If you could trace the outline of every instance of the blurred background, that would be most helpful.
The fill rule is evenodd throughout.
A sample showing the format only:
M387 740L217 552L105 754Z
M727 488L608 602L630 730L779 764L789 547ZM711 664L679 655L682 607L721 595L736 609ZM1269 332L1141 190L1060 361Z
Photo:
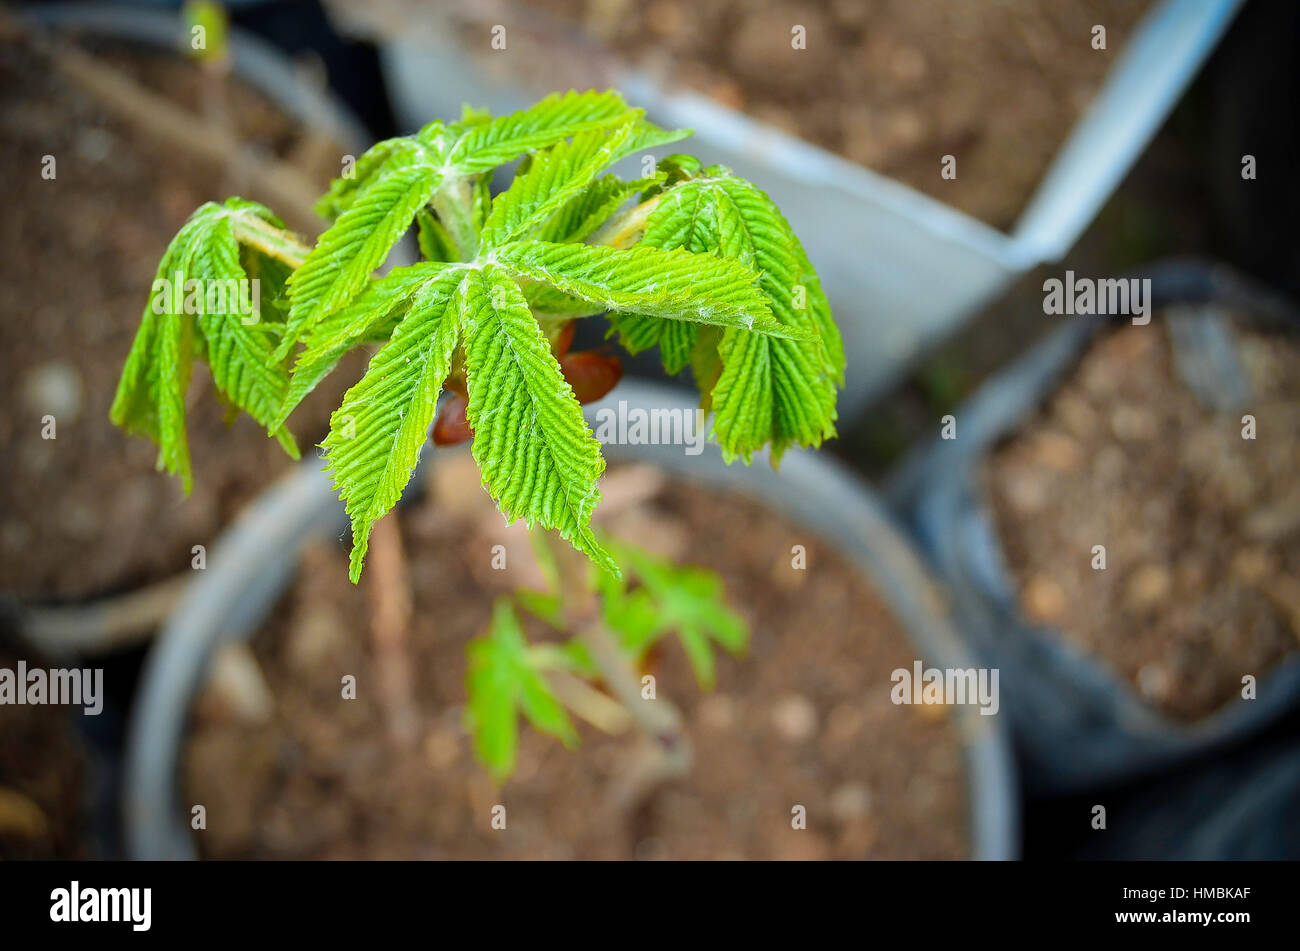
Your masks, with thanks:
M322 223L310 211L345 155L459 110L461 104L518 109L554 89L618 87L656 122L697 133L678 147L748 176L779 203L804 241L844 330L850 378L840 404L840 438L823 449L861 478L946 597L953 625L969 653L1003 672L1000 728L1014 753L998 810L1016 854L1042 858L1300 858L1300 370L1293 299L1299 292L1296 82L1300 11L1290 0L421 0L231 2L224 57L193 57L179 3L11 4L0 9L0 123L7 213L0 224L0 662L104 667L107 709L98 717L0 705L0 858L134 855L122 822L128 724L155 636L193 577L196 538L206 550L275 477L293 468L248 418L228 428L217 400L191 396L191 442L199 477L193 496L153 471L153 449L108 424L108 406L160 253L202 201L241 194L273 205L294 228L318 234ZM294 664L265 643L254 653L229 654L195 702L200 726L186 780L215 799L233 775L275 773L263 786L231 793L224 806L247 825L207 855L404 855L408 827L348 852L302 832L304 823L365 839L352 818L324 813L334 778L319 749L362 758L366 723L303 738L291 716L310 718L312 695L292 693ZM788 768L828 782L825 808L835 818L817 848L765 842L734 849L725 835L712 854L763 857L981 854L961 778L942 764L911 776L848 774L793 753ZM824 756L864 756L874 720L859 721L834 686L776 685L776 738L754 735L752 762L778 769L785 754L763 752L808 732ZM1044 314L1044 281L1067 274L1152 281L1151 324ZM821 627L848 629L865 608L836 594L854 572L839 573L755 616L755 664L780 664L779 621L801 597L833 602ZM327 614L300 606L327 596L300 579L268 623L307 653L330 655ZM702 531L709 505L680 509L630 477L629 532ZM420 749L423 770L460 771L464 745L455 711L439 710ZM325 383L300 410L300 441L323 434L329 414L365 361ZM736 600L759 603L763 565L731 564L725 545L714 556ZM703 701L693 711L706 724L744 719L745 661L722 679L739 710ZM930 816L953 833L912 849L879 830ZM908 732L889 756L940 748L955 761L956 738ZM630 855L679 854L668 831L632 832ZM899 644L919 643L889 590L862 595L900 627ZM631 378L667 382L653 354L624 360ZM447 543L442 530L409 518L408 545ZM336 549L308 552L308 564L339 577ZM499 855L472 842L431 849L430 855ZM453 480L431 486L444 502L469 491ZM597 321L580 329L576 347L600 346ZM466 809L491 796L466 777ZM318 782L293 786L294 755ZM38 439L47 413L58 438Z

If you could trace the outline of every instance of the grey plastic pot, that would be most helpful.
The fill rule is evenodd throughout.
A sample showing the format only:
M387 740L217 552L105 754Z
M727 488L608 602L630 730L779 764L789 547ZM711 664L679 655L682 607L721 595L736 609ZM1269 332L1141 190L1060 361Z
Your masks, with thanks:
M1001 669L1002 704L1013 732L1027 793L1032 797L1079 794L1150 776L1202 757L1209 758L1260 733L1300 705L1300 656L1292 656L1260 681L1257 700L1236 700L1196 724L1175 724L1151 707L1104 661L1080 651L1060 632L1036 626L1021 614L1018 588L1010 573L978 470L991 451L1052 394L1096 334L1107 332L1105 322L1082 316L1062 327L993 378L955 412L961 435L955 440L934 439L907 458L890 480L887 497L935 568L956 609L964 634L984 663ZM1154 309L1179 304L1209 304L1227 306L1270 326L1300 330L1292 305L1223 266L1177 259L1150 266L1133 276L1149 278ZM1234 388L1231 362L1212 352L1221 342L1193 335L1180 345L1205 350L1202 366L1213 367L1209 391L1221 394ZM1186 326L1198 323L1194 319L1174 317ZM1152 331L1167 317L1157 316Z
M179 859L196 857L187 817L177 798L176 776L191 704L217 645L251 637L293 579L301 545L311 538L338 538L348 528L343 510L315 459L277 483L236 521L211 552L208 566L171 617L146 662L128 733L124 801L128 854L139 859ZM688 457L679 447L609 445L604 448L609 459L647 461L673 473L749 496L832 543L884 597L925 663L945 667L968 667L974 664L939 594L916 555L866 487L837 464L810 453L791 451L777 473L761 458L751 467L725 466L715 450ZM981 716L973 705L955 708L965 759L972 855L981 859L1014 859L1019 851L1017 782L1008 737L1000 716ZM674 388L626 382L605 401L588 406L589 416L604 407L695 409L693 396ZM427 451L421 466L436 465L437 456Z

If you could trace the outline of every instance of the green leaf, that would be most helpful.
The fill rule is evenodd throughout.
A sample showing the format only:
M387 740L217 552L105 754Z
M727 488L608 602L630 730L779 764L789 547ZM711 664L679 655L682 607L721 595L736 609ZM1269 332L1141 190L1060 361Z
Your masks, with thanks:
M509 520L521 518L554 530L599 564L616 573L617 567L597 542L590 527L591 514L599 500L597 481L605 465L599 446L586 423L581 409L520 289L503 269L492 266L466 274L459 291L460 320L463 329L468 391L468 420L474 431L472 450L487 488Z
M451 262L458 258L454 242L446 228L428 208L423 208L417 211L416 219L418 228L418 244L422 255L426 260L440 262Z
M581 132L617 126L633 118L635 114L617 93L588 91L580 93L571 91L562 96L550 95L528 109L469 126L448 149L447 162L466 174L490 170L514 160L525 153L552 145Z
M158 466L182 477L186 493L191 492L193 480L185 428L185 396L191 377L196 321L181 308L176 308L167 285L178 277L184 282L195 248L206 230L204 219L216 205L202 205L176 235L160 261L152 293L126 361L110 413L112 421L129 433L146 436L159 446Z
M700 686L711 689L717 678L712 644L716 643L732 654L741 654L748 645L748 629L742 618L727 606L721 579L714 573L698 567L679 566L634 546L608 543L618 558L639 581L641 586L630 591L607 577L600 582L604 621L618 634L625 650L638 659L660 638L674 632L684 648Z
M347 174L332 181L329 191L316 204L316 212L332 222L354 204L358 197L372 184L422 151L420 143L407 136L383 140L375 144L358 158Z
M487 250L530 235L563 210L567 203L580 196L604 169L628 154L684 136L685 131L666 132L638 119L609 130L597 129L577 134L573 138L534 155L526 171L516 177L510 188L498 195L483 228L480 245Z
M747 329L760 333L807 335L808 330L782 326L771 319L769 305L756 286L758 275L743 264L711 255L638 247L626 250L577 244L559 244L537 241L524 241L504 246L495 252L496 261L517 276L546 284L566 294L614 310L626 310L677 320Z
M800 265L799 284L805 288L807 293L807 309L819 329L824 357L833 379L838 386L843 386L845 380L846 360L841 336L834 321L830 304L822 288L820 280L792 228L790 233Z
M208 291L204 311L198 318L206 346L207 358L215 385L231 402L268 428L293 458L300 457L292 435L281 424L273 424L288 387L288 374L283 364L272 359L271 354L277 341L260 322L260 314L241 314L239 297L247 275L240 262L240 253L229 218L220 218L213 225L205 244L197 250L194 260L209 291L224 287L222 305L209 312L216 296Z
M453 268L438 273L413 292L407 313L389 340L373 357L363 378L347 392L339 409L332 415L330 433L322 444L336 486L353 523L353 543L350 572L351 581L358 582L372 524L391 509L407 486L434 415L438 393L449 371L459 335L454 295L462 274Z
M234 197L223 204L208 203L197 209L171 242L160 263L154 289L124 369L110 414L113 421L129 432L144 435L159 445L159 466L181 477L188 493L193 483L186 433L185 395L196 355L208 359L216 388L228 401L267 426L274 419L288 385L286 368L270 356L280 325L260 320L260 314L243 313L243 298L249 277L242 261L249 255L269 277L268 293L275 295L284 268L260 249L288 236L278 230L283 224L266 207ZM277 424L271 430L290 454L297 457L297 448L287 430ZM257 234L259 244L242 249L238 235Z
M816 446L835 435L836 384L843 379L843 348L820 283L792 229L770 199L751 183L711 168L704 177L686 180L663 193L648 219L641 245L711 251L744 263L759 273L759 286L776 322L799 335L757 334L729 328L716 347L721 369L706 396L715 414L713 431L729 461L739 455L749 462L754 452L771 442L775 462L788 445ZM614 325L631 348L642 349L659 342L666 368L675 373L690 362L713 363L692 338L665 322L619 316ZM703 387L709 380L697 378Z
M558 738L569 748L577 746L578 736L568 715L537 668L517 617L508 600L502 599L495 604L490 629L486 636L473 639L468 645L466 724L473 736L475 755L498 782L506 778L514 771L518 741L518 718L521 713L536 729Z
M442 263L424 262L411 266L394 268L384 277L374 280L348 305L317 325L308 338L306 348L299 354L283 403L272 423L283 422L320 381L332 371L342 357L361 341L374 338L381 327L388 331L377 335L387 338L400 320L404 319L414 301L434 283L443 280L453 281L459 270Z
M541 240L559 243L583 241L591 235L631 198L659 181L659 177L634 180L626 182L611 174L597 179L562 205L558 211L538 230L536 237Z
M617 635L622 650L638 662L643 659L646 653L660 637L669 632L661 625L657 606L649 590L641 586L629 592L627 576L617 579L605 572L597 572L597 588L600 598L602 618L606 626Z
M663 249L679 248L696 253L708 253L719 247L717 212L706 190L698 188L677 188L669 191L660 198L647 220L641 245ZM669 374L677 374L688 364L698 338L698 328L651 316L628 314L610 314L611 325L629 352L638 354L658 344L665 369Z
M224 202L224 208L239 213L228 216L235 238L240 245L279 263L282 267L276 269L276 274L284 276L302 264L308 250L302 244L296 235L289 231L284 222L268 208L259 203L232 196Z
M290 279L291 309L285 336L275 354L275 359L284 359L298 339L311 331L316 324L347 303L358 293L409 227L416 213L433 195L441 178L441 170L423 161L396 170L377 181L358 198L321 237L302 265Z

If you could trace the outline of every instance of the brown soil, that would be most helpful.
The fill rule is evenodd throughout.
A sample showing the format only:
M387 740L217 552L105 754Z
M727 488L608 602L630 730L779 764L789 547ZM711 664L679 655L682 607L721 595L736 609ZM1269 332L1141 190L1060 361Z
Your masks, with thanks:
M107 115L27 47L9 42L0 45L0 176L12 186L0 225L0 284L9 290L0 301L0 402L10 410L0 415L0 484L6 488L0 524L0 588L24 598L75 599L132 586L190 569L191 545L208 545L234 511L290 460L245 416L227 430L207 373L199 369L190 396L190 436L196 480L193 497L184 499L179 480L154 472L154 447L141 438L129 438L109 423L109 408L162 252L194 207L233 193L221 170L198 162ZM293 127L255 93L232 82L231 104L242 138L284 158L299 138ZM116 48L104 54L145 84L194 109L199 98L199 80L191 65ZM290 424L308 453L348 381L346 372L327 384ZM43 155L56 157L57 178L45 181L41 175ZM58 438L42 439L42 417L55 415ZM309 175L324 186L331 169L317 167Z
M651 0L548 0L540 5L559 21L531 48L525 27L544 22L529 4L506 22L513 31L506 53L492 52L487 61L525 70L529 54L553 70L579 73L596 61L591 54L555 55L567 27L593 45L603 43L665 81L685 85L889 176L1004 230L1010 228L1074 123L1091 100L1148 4L1131 0L1013 0L976 4L934 0L765 0ZM957 159L957 179L941 179L941 158L949 154ZM806 50L792 49L792 29L797 23L806 29ZM1092 27L1106 26L1107 49L1092 49ZM468 49L487 48L481 34Z
M1241 354L1256 394L1245 411L1257 417L1258 439L1242 439L1241 413L1209 413L1178 381L1161 319L1145 327L1128 327L1103 335L1085 354L1070 378L1018 434L994 453L984 473L1006 555L1020 587L1023 612L1033 621L1049 625L1114 667L1160 710L1181 721L1196 721L1240 694L1244 674L1259 678L1300 645L1300 469L1300 346L1295 339L1241 332ZM1106 547L1106 570L1092 569L1092 545Z
M70 721L81 709L47 705L5 705L0 711L0 860L41 859L87 859L83 830L87 763L83 742ZM0 648L0 668L17 669L18 654ZM24 651L23 658L32 666L42 663Z
M712 694L699 691L675 640L653 660L660 691L683 709L697 760L689 776L662 789L648 807L631 816L610 811L610 786L627 771L633 740L584 729L576 753L524 726L517 773L498 791L474 761L462 725L466 642L486 626L493 596L538 581L522 526L506 528L481 489L469 456L443 453L436 460L434 498L401 517L416 601L411 650L420 738L406 751L389 739L381 706L366 697L377 677L367 641L367 597L345 583L346 554L332 545L311 550L297 585L253 645L276 707L269 723L238 722L209 694L199 706L183 769L190 801L206 805L208 825L198 844L207 857L330 858L955 858L969 854L958 735L939 708L896 706L890 701L890 671L911 665L915 654L878 596L826 545L746 500L675 482L628 499L628 488L658 474L638 467L619 469L606 478L606 526L617 535L720 572L732 602L752 624L752 646L746 658L719 657L719 685ZM490 570L491 545L506 544L509 571ZM340 677L357 676L359 700L340 701ZM807 571L790 567L793 544L808 546ZM491 808L506 805L508 830L492 831ZM791 829L791 810L797 804L807 807L807 830Z

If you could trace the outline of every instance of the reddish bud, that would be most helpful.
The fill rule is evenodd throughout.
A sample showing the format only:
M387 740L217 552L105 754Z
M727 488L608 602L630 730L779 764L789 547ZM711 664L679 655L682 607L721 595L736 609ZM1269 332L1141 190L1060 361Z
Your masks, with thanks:
M611 391L622 378L621 361L615 356L602 354L595 351L583 351L565 355L559 362L563 373L581 403L588 403L599 399Z
M576 329L577 320L568 320L561 328L553 345L553 352L557 358L563 358L569 351L573 341Z
M448 446L455 445L471 438L473 434L467 419L467 403L464 397L454 393L445 400L439 409L431 430L432 440L436 446Z
M466 381L463 372L458 372L449 376L443 384L444 388L457 395L463 400L468 400Z

